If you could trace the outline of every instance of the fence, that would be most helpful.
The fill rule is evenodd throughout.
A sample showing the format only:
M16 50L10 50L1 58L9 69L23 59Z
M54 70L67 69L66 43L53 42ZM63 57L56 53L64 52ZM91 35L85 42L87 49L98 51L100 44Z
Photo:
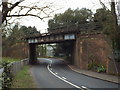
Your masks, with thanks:
M26 59L16 62L10 64L11 68L11 70L14 76L17 72L19 72L23 66L28 64L28 59Z
M12 68L10 68L13 75L17 75L15 74L20 71L23 66L28 64L29 62L29 60L27 59L22 60L17 62L10 63L9 66ZM4 72L4 68L1 68L0 71L0 90L2 89L2 82L3 78L2 77L2 73Z
M2 89L2 74L4 70L4 68L1 68L0 71L0 90Z

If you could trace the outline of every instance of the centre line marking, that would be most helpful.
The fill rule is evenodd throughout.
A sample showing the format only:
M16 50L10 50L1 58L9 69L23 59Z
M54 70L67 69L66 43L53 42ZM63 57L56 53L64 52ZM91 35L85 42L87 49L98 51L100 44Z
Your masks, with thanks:
M67 83L70 85L71 85L76 88L83 90L87 89L85 90L92 90L84 86L78 86L68 81L67 81L65 77L61 77L57 75L59 73L56 73L52 72L52 68L50 68L52 64L52 60L48 59L50 62L51 63L47 65L47 68L51 74L55 75L54 76Z
M49 66L48 64L47 68L51 74L52 74L56 77L65 82L71 85L76 88L83 90L84 90L84 89L68 81L62 78L54 73L50 70Z
M91 89L86 88L88 87L82 86L80 86L84 89L89 90Z
M63 77L61 78L65 79L67 78Z

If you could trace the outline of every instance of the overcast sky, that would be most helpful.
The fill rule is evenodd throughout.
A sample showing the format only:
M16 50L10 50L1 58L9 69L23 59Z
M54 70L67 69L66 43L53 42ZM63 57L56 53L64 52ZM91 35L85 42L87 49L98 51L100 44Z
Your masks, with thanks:
M26 2L21 4L25 5L24 4L26 5L26 4L30 3L34 3L36 1L40 1L40 2L42 6L43 2L47 2L49 1L49 3L52 2L54 2L54 9L57 8L55 9L61 8L63 8L59 10L54 13L53 15L53 17L55 13L62 13L69 8L73 9L80 8L80 9L82 8L86 8L90 9L94 12L97 10L95 9L101 8L101 6L99 2L99 0L31 0L26 0ZM45 19L44 20L44 21L41 20L37 18L31 17L26 17L26 19L25 17L23 21L23 18L20 22L21 25L30 26L34 26L38 29L37 30L43 31L41 32L45 32L43 30L48 28L48 26L47 21L51 18ZM102 0L105 4L109 7L109 0Z

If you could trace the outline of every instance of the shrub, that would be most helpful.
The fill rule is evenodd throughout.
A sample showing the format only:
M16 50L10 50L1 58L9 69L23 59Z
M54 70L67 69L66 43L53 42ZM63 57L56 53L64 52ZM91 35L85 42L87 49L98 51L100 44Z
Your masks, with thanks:
M10 87L12 83L13 77L13 75L11 71L11 67L9 63L7 62L3 62L2 65L4 67L4 71L2 75L3 80L2 83L2 88L5 89Z
M106 68L102 65L101 65L97 67L97 72L106 72Z
M106 72L106 70L105 66L101 65L99 65L95 62L91 62L93 63L88 64L88 69L91 70L99 72Z
M88 69L90 70L94 70L95 72L98 66L96 62L91 62L93 63L88 64Z

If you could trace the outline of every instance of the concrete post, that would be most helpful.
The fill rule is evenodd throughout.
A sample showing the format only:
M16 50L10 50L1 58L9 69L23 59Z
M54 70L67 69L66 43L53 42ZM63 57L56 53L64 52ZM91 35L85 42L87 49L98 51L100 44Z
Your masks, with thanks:
M37 62L36 49L36 45L34 44L29 44L29 64L36 64Z

